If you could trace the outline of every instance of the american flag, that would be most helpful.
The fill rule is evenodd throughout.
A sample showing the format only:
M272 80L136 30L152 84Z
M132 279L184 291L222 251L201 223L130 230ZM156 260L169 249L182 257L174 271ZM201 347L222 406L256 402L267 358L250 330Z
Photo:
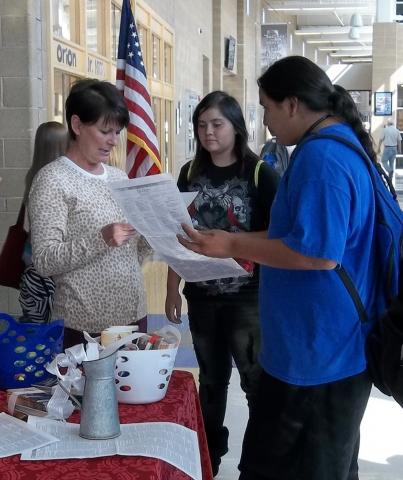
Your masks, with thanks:
M153 112L147 84L147 78L137 31L129 0L123 0L119 39L117 66L117 88L123 92L129 112L130 120L127 132L127 159L126 168L129 178L140 177L161 172L161 164Z

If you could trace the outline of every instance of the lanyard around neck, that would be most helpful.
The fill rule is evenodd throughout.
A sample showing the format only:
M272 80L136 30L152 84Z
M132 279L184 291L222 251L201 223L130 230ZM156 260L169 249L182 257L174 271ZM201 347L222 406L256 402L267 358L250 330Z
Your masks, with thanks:
M305 132L301 138L298 143L299 143L305 138L321 123L328 118L332 116L332 115L328 113L321 117L312 124Z

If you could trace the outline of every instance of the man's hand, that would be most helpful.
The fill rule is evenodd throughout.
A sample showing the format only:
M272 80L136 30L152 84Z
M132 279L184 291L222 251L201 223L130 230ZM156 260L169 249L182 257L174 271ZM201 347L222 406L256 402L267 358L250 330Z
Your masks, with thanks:
M189 239L188 239L182 235L177 235L178 241L186 248L200 254L211 257L222 258L232 258L231 251L232 242L234 234L220 230L208 230L198 231L183 223L182 227Z

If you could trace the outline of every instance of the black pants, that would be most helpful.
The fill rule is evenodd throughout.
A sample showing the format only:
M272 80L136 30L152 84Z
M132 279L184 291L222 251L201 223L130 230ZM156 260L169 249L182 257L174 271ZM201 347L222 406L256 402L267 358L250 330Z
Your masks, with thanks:
M364 373L339 381L312 387L300 387L287 384L276 379L266 373L262 374L256 403L252 406L243 444L243 449L239 468L242 472L238 480L358 480L359 427L368 401L371 388L371 383L368 374Z
M232 371L232 357L240 373L241 387L245 393L249 403L253 400L257 387L261 369L257 362L257 357L260 347L260 330L257 299L224 301L213 298L204 302L188 300L188 308L189 324L195 351L199 366L199 394L213 471L217 471L221 456L228 452L228 430L224 425L224 419L226 410L228 386Z

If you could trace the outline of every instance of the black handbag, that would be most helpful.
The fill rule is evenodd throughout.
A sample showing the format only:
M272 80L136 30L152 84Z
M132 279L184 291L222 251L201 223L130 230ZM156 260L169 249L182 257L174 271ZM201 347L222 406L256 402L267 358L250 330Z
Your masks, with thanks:
M0 256L0 285L13 288L19 289L22 274L24 270L25 266L22 258L24 247L28 234L24 229L25 204L22 204L17 219L17 223L9 228L7 236L2 248Z

